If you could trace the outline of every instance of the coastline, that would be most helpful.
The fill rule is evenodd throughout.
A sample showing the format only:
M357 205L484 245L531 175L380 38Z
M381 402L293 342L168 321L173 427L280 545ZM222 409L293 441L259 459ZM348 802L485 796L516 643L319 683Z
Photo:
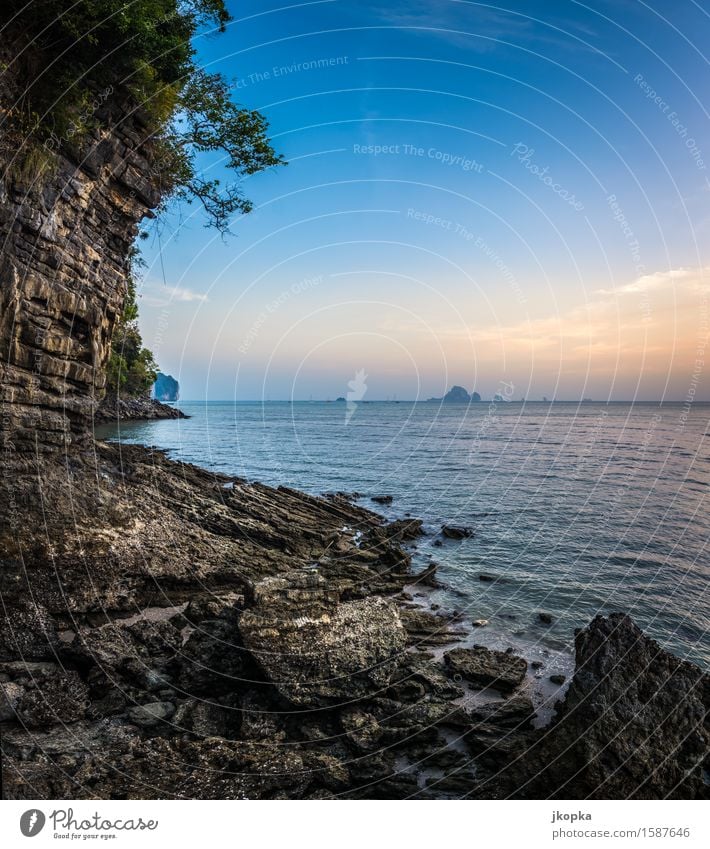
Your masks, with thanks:
M0 639L0 673L7 703L2 714L4 788L9 798L280 798L621 798L704 797L708 792L701 773L710 733L701 718L709 703L709 679L700 669L665 652L622 614L597 618L576 636L577 670L552 725L535 730L526 663L505 654L470 648L472 628L457 614L423 609L413 595L437 581L435 566L413 574L410 546L423 532L418 519L387 520L337 494L322 499L284 487L272 488L167 459L164 452L137 446L97 443L66 465L47 458L39 476L32 464L18 471L10 504L22 505L23 525L8 515L1 541L9 564L20 553L26 570L5 575L3 594L10 615ZM46 499L74 505L73 528L68 532L60 509L47 516L52 552L33 541L28 521ZM541 778L540 765L557 764Z
M94 414L94 425L112 424L121 421L146 421L162 419L181 419L190 417L178 408L152 398L111 398L105 397Z

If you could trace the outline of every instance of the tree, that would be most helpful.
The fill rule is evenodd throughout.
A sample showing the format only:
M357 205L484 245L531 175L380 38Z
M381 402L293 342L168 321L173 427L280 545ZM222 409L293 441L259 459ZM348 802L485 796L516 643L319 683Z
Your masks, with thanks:
M147 396L157 377L158 367L154 360L152 352L143 346L142 339L137 323L138 312L134 282L132 276L129 280L128 292L124 304L123 312L114 329L111 352L107 370L107 383L106 392L109 399L117 397L134 397Z
M108 112L112 102L125 111L136 110L147 123L147 139L153 155L153 177L165 204L172 198L203 203L209 224L225 231L233 214L248 212L252 208L235 180L284 162L268 141L266 119L259 113L232 102L227 81L221 74L208 74L197 65L192 39L203 28L223 31L231 19L223 0L28 0L4 0L0 6L0 24L5 42L12 37L14 59L3 71L13 68L27 84L25 94L1 121L19 132L28 152L52 139L75 144ZM235 179L223 188L218 179L206 179L196 166L196 155L206 152L221 152ZM104 109L89 108L100 96Z
M51 168L46 155L79 152L114 115L129 121L133 115L143 135L142 146L151 163L150 176L164 206L172 199L202 203L209 224L225 232L234 214L250 212L252 205L239 188L238 179L284 162L269 143L267 122L261 114L232 102L228 81L219 74L207 73L197 65L192 38L201 30L223 31L231 19L223 0L1 0L0 5L0 38L4 39L2 55L13 57L0 68L0 83L4 74L12 74L25 89L18 101L0 113L0 132L25 154L20 167L41 176ZM143 346L137 323L135 287L130 278L123 313L115 326L107 378L109 395L145 395L155 380L157 369L152 353ZM196 157L205 154L221 154L234 179L224 186L200 172Z

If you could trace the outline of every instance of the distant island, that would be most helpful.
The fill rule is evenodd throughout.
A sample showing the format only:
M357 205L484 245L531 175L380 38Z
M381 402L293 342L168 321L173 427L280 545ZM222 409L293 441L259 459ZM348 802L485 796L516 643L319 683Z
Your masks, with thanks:
M153 388L152 394L155 399L162 402L175 402L179 400L179 382L170 375L158 372Z
M448 403L462 403L479 402L481 401L481 397L479 393L474 391L473 393L469 394L467 390L463 387L455 384L443 398L430 398L429 401Z

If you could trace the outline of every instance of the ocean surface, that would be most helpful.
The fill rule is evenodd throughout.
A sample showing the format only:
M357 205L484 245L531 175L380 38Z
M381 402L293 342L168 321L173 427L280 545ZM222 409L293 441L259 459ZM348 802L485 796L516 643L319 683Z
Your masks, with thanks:
M574 631L598 613L627 610L653 638L678 655L707 667L710 660L708 579L710 575L710 516L707 508L710 479L710 405L651 404L495 403L464 404L361 402L349 408L344 402L179 402L189 419L133 423L97 429L97 436L162 447L174 458L270 485L286 485L314 494L337 491L361 493L358 502L394 518L410 515L423 520L429 535L417 542L415 568L436 560L444 586L425 600L490 622L476 631L477 641L560 658L557 668L569 670ZM469 526L476 532L473 538L434 545L444 522ZM376 495L393 495L392 506L380 507L369 500ZM551 626L539 621L541 611L554 617ZM481 573L497 580L481 581Z

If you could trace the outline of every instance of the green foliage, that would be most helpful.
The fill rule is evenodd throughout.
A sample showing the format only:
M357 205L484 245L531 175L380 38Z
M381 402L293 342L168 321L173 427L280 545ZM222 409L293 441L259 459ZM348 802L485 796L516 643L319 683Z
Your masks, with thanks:
M14 35L11 66L27 88L23 97L10 108L9 117L24 138L53 150L65 145L77 146L96 126L108 121L113 110L120 119L134 108L147 126L146 137L153 152L153 178L165 202L171 197L202 201L210 223L224 231L235 212L249 212L251 205L233 181L223 188L217 180L202 177L194 159L199 152L219 152L236 178L283 162L268 142L266 120L259 114L231 102L228 84L221 75L204 73L197 65L191 39L201 29L223 30L230 19L223 0L48 0L4 0L0 5L0 28L6 41L9 33Z
M109 398L122 397L137 397L147 395L156 379L158 371L158 367L153 358L152 352L143 346L142 338L137 325L138 308L136 300L135 285L131 277L122 315L114 328L111 353L107 371L107 394Z
M130 120L134 113L151 165L151 177L164 205L172 198L202 202L210 224L225 232L234 213L248 213L252 205L237 185L238 178L284 162L269 143L264 116L232 102L228 84L221 75L206 73L197 66L192 40L199 30L223 31L230 19L223 0L0 0L0 22L4 53L14 57L0 70L15 77L23 93L16 103L3 103L0 118L3 134L13 131L18 145L14 178L29 182L41 181L54 165L56 152L81 151L84 144L92 144L92 133L116 121ZM148 393L158 369L150 351L144 348L138 326L134 283L130 281L124 311L113 333L107 390L110 395L136 396ZM222 186L219 180L202 176L195 159L199 153L218 154L235 179Z

